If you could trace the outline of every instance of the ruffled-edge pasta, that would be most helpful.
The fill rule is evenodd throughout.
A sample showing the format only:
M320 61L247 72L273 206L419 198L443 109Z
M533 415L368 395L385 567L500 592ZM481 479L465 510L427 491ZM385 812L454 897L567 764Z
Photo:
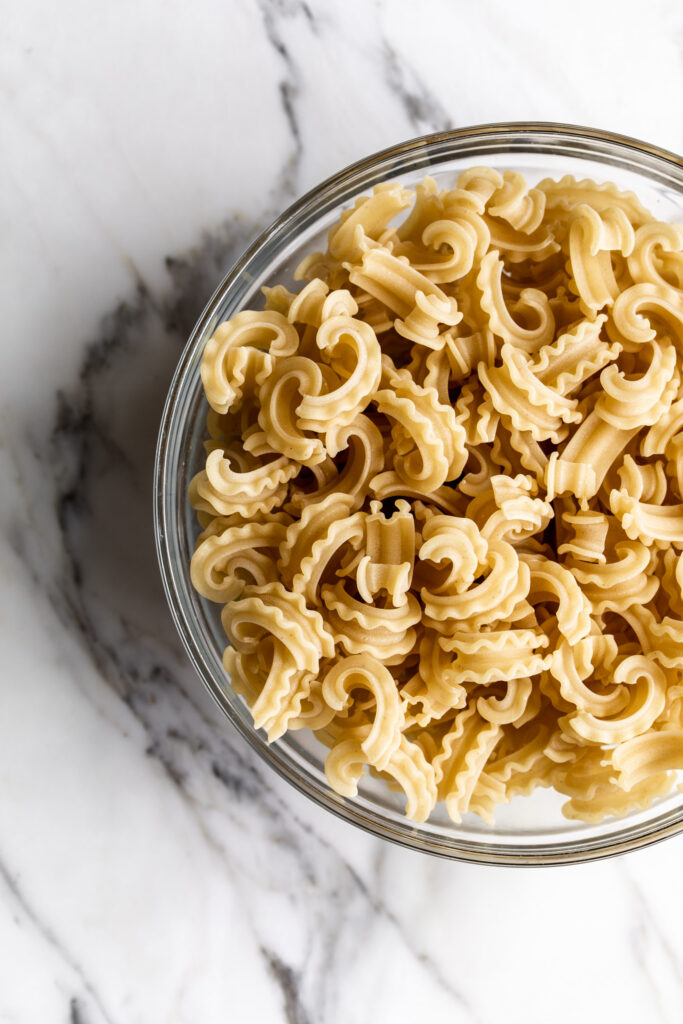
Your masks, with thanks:
M529 184L519 172L473 166L443 187L432 177L411 188L387 181L356 201L329 230L326 251L307 254L295 272L296 288L274 283L264 289L264 309L241 311L215 329L202 354L201 377L209 407L204 462L189 487L201 529L190 565L191 582L202 598L222 605L225 672L270 741L308 727L326 748L325 775L335 793L352 799L366 773L404 800L407 817L424 822L440 802L454 823L473 813L492 824L496 806L546 786L564 796L564 815L590 822L644 808L670 793L683 766L683 226L656 221L631 192L571 176Z

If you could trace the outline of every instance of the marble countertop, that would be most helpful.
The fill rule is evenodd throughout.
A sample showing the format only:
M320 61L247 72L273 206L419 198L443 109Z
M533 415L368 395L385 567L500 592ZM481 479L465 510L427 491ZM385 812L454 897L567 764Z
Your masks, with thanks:
M683 839L593 866L519 872L441 862L383 844L314 807L261 764L205 698L175 636L159 580L152 540L150 485L156 430L166 389L186 336L217 280L250 239L293 198L336 169L374 150L427 131L497 120L557 120L607 127L683 152L683 7L674 0L571 5L433 0L200 0L193 4L147 0L110 4L31 0L5 9L0 47L2 373L0 377L0 631L0 1021L4 1024L276 1024L376 1024L426 1019L468 1024L571 1024L577 1020L678 1023L683 1013Z

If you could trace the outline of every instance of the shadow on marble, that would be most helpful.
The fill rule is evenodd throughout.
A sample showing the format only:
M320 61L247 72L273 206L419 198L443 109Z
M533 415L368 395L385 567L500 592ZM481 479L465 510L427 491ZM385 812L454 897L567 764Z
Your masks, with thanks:
M101 673L129 703L135 704L150 683L172 673L195 692L198 684L180 647L163 594L154 546L152 508L154 455L160 418L172 375L190 331L219 280L256 232L255 225L227 223L220 231L203 237L199 245L183 254L165 259L170 285L162 292L153 291L140 279L130 297L114 305L102 319L97 335L85 348L76 383L58 393L55 421L49 448L50 468L55 480L55 510L61 534L63 614L75 625Z

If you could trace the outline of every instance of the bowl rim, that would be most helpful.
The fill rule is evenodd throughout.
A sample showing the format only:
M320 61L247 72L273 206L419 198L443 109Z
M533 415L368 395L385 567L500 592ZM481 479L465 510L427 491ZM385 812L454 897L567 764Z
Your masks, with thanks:
M541 139L612 146L628 161L628 153L652 159L654 167L665 169L683 194L683 156L635 138L595 128L554 122L518 121L482 124L423 135L384 149L353 162L304 193L267 226L230 267L207 302L186 343L175 370L163 408L155 455L153 486L153 512L155 544L163 586L173 621L192 665L214 701L251 747L271 769L319 806L364 831L408 849L458 861L501 866L545 866L575 864L603 859L655 844L683 831L683 805L653 821L626 828L609 836L584 837L575 840L543 843L542 848L508 845L499 848L463 838L431 836L427 847L424 836L406 819L402 826L313 784L277 755L277 744L269 745L256 729L248 727L225 700L194 639L191 624L179 594L168 533L167 508L168 452L178 399L200 344L220 303L274 239L286 234L287 228L324 196L337 192L341 186L357 186L356 192L366 186L362 178L389 161L400 161L424 151L425 171L433 164L428 155L440 146L500 142L496 152L509 151L503 142L518 142L510 152L532 152L532 141Z

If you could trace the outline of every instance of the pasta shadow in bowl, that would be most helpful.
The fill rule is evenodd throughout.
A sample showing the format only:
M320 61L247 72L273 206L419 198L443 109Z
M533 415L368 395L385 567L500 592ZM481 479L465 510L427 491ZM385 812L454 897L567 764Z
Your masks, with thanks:
M200 373L203 352L217 325L246 308L263 309L263 286L295 288L295 270L305 255L325 247L329 230L356 199L389 180L413 189L428 174L440 188L454 189L460 173L474 165L521 173L531 186L545 178L609 180L621 190L633 192L659 222L683 221L683 159L637 141L579 127L544 124L487 125L417 139L366 159L339 173L296 203L262 234L223 280L195 328L180 361L167 400L160 431L155 474L155 532L162 577L174 620L191 660L216 702L260 756L298 789L325 808L376 835L414 849L456 859L495 864L530 865L578 862L622 853L671 836L683 829L683 796L676 788L647 807L595 822L568 820L561 811L568 797L545 787L496 807L495 825L467 812L456 825L440 802L426 820L418 824L404 817L405 797L389 788L383 778L365 775L355 796L342 797L329 787L323 767L328 750L307 728L287 732L271 745L255 726L247 704L231 687L222 662L226 639L219 606L199 596L191 585L190 562L201 527L188 500L189 483L205 465L207 404ZM619 231L616 221L608 230Z

